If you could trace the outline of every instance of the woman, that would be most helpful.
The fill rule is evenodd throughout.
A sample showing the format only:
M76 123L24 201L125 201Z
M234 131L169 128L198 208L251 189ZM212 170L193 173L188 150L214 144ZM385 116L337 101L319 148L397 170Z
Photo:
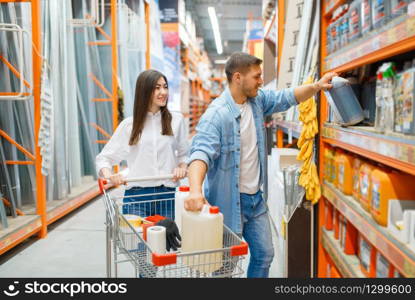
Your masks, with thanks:
M136 84L134 108L133 117L129 117L121 122L111 138L96 159L96 166L99 176L109 179L112 184L116 185L125 184L125 179L122 173L112 173L112 166L126 159L129 171L128 178L174 174L173 180L155 180L138 182L129 184L125 192L123 213L145 216L159 214L174 220L174 192L179 180L186 176L187 166L185 162L187 151L187 138L185 125L182 114L171 112L167 109L168 93L168 85L166 77L160 72L153 70L148 70L141 73L138 77ZM146 203L141 205L136 201L152 200L171 199L154 203ZM165 193L161 195L141 196L147 194L158 194ZM128 202L136 202L129 205ZM132 197L137 195L141 197Z

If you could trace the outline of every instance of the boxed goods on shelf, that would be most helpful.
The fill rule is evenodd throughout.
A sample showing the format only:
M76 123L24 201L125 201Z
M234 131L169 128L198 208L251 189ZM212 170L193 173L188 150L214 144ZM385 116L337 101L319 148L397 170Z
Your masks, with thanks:
M375 277L376 255L376 249L360 234L359 233L358 240L359 247L358 250L358 254L360 261L360 267L363 273L368 277Z
M398 200L392 199L394 200L389 200L387 229L391 232L393 236L400 240L403 243L409 243L410 239L411 220L415 218L415 200L411 201L406 201Z
M400 79L400 83L402 94L402 128L404 133L408 134L415 135L415 107L414 109L415 103L415 67L405 71L401 75Z
M350 195L352 194L353 182L353 175L352 177L353 169L353 157L347 154L343 153L336 158L337 168L337 172L338 172L337 176L338 180L337 181L337 185L338 189L342 191L345 195Z
M391 10L391 18L398 17L401 15L406 13L407 12L408 4L411 1L409 0L391 0L390 8Z
M390 264L388 260L378 251L376 253L376 278L386 278L393 277L394 273L394 268L392 264Z
M353 41L361 36L361 0L359 0L351 3L347 16L349 19L349 42Z
M355 200L359 201L360 194L359 175L360 171L360 167L362 163L362 160L357 157L356 156L353 160L353 171L352 186L353 184L352 194Z
M373 170L371 173L371 184L372 188L371 199L371 213L376 222L382 226L387 226L388 214L388 202L392 199L405 200L410 201L411 199L415 199L415 192L414 177L393 171L378 168Z
M362 35L364 35L372 29L372 25L371 8L371 0L362 0L361 3L361 31Z
M365 210L370 211L371 199L372 188L371 181L371 174L374 168L370 164L366 163L363 163L360 168L359 173L359 189L360 187L359 200L361 205Z
M372 16L372 24L374 28L378 28L384 25L389 21L390 15L390 1L388 0L372 0L371 2Z

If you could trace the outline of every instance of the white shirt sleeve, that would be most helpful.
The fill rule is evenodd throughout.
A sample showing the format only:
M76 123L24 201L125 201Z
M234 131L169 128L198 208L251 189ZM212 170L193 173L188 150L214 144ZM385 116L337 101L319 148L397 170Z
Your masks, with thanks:
M186 163L187 161L188 149L188 145L187 132L185 124L184 119L181 115L180 117L180 121L177 136L177 144L178 146L177 153L179 165L181 163Z
M127 157L129 148L128 144L129 138L129 134L126 119L120 123L116 130L110 139L96 158L96 171L99 177L99 173L102 168L107 168L112 169L112 166L118 164Z

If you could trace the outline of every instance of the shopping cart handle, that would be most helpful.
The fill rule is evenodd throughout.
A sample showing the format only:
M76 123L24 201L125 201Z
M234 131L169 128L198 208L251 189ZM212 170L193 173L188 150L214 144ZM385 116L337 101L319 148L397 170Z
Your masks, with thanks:
M108 184L108 180L107 179L100 178L99 177L98 182L99 189L101 193L102 195L106 189L106 185Z
M149 176L133 178L127 178L126 177L125 182L138 182L142 181L157 180L173 179L174 177L174 175L172 174L166 174L168 175L163 175Z
M131 178L127 178L123 181L125 181L125 183L134 182L146 181L153 180L158 180L173 179L175 175L171 174L166 174L168 175L147 176L143 177ZM102 194L104 193L104 190L106 190L113 185L109 185L109 181L107 179L99 178L98 181L99 188Z

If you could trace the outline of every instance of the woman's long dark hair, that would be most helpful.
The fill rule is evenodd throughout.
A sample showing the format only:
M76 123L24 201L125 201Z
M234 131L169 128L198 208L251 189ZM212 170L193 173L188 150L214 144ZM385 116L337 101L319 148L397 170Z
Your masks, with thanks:
M167 85L167 78L161 73L155 70L146 70L139 75L136 82L135 97L133 117L133 125L129 143L130 146L137 144L141 136L144 126L147 114L149 110L157 83L160 78L164 78ZM171 124L172 116L168 110L167 105L163 107L160 107L162 127L162 135L173 135Z

